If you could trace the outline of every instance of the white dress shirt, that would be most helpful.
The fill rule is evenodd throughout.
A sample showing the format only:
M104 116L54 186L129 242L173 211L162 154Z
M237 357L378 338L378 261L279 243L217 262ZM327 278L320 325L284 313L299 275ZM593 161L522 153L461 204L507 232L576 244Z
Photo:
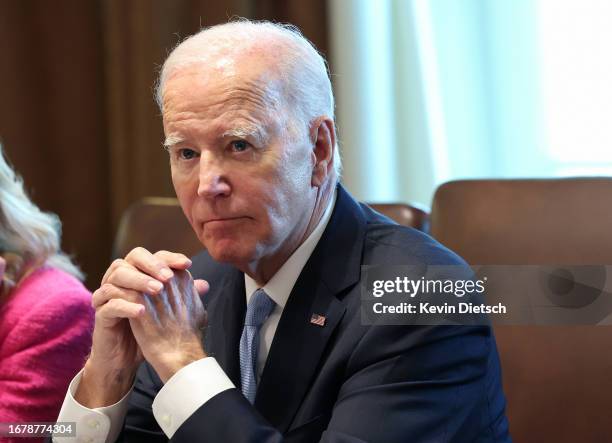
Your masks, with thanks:
M193 413L214 396L235 386L213 357L207 357L190 364L177 371L166 383L155 397L152 407L154 417L167 437L171 438L177 430ZM276 305L268 318L261 327L257 367L257 377L259 381L281 316L294 285L320 239L329 221L336 198L335 192L318 225L309 236L295 251L263 288ZM58 418L62 422L76 422L77 437L53 437L54 442L69 442L111 443L115 441L121 430L127 408L130 391L116 404L101 408L89 409L79 404L73 397L83 374L81 370L71 382ZM259 287L255 281L245 274L245 293L247 304L251 296Z

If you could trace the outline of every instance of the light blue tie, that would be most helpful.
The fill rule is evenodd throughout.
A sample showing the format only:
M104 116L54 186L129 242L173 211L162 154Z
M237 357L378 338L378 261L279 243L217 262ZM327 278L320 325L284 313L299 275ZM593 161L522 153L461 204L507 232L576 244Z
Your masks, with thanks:
M275 305L274 301L267 295L263 289L257 289L253 294L248 304L246 314L245 323L240 342L240 358L241 380L242 394L253 404L255 400L257 385L257 357L259 346L259 333L261 326L271 313Z

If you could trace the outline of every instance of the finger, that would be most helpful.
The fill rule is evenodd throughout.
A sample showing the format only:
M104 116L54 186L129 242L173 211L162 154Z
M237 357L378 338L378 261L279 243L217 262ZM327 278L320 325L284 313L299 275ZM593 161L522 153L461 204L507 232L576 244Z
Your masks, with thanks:
M125 259L125 261L139 270L151 276L160 281L165 282L174 276L172 271L164 261L154 255L146 249L141 247L138 247L129 252Z
M169 315L173 318L181 318L184 303L182 289L183 283L182 283L184 271L175 271L175 277L166 284L163 292L165 297L161 301L166 304L163 306L173 314Z
M198 294L201 296L207 293L209 289L209 284L206 280L200 279L196 279L198 280L194 280L194 286Z
M193 302L194 317L196 326L200 331L204 331L208 324L208 314L203 304L201 299L201 295L197 292L194 286L191 292L191 295Z
M0 285L4 275L6 263L4 258L0 256Z
M193 277L189 271L186 271L187 275L188 273L189 278L193 283L193 285L197 293L201 296L208 292L209 288L209 284L206 280L202 279L193 279Z
M184 318L184 314L190 309L189 293L194 291L194 284L190 272L183 270L175 270L175 277L169 281L165 288L168 296L168 301L178 318Z
M179 318L185 318L184 313L185 309L184 302L183 288L186 271L176 270L175 276L166 283L158 294L152 294L142 293L142 299L150 318L159 326L163 326L175 321ZM193 291L193 284L189 277L191 291Z
M183 271L178 273L176 278L178 285L178 293L181 299L177 300L179 310L176 311L180 317L186 319L191 325L197 329L201 329L202 324L206 322L204 309L200 298L200 294L196 291L195 283L188 271ZM200 284L207 288L208 283L200 279Z
M163 283L142 272L139 270L130 266L121 266L116 268L114 272L108 277L106 283L126 289L145 293L156 294L160 292L163 288Z
M93 293L92 300L92 306L96 309L114 298L120 298L134 303L138 303L142 302L142 296L140 292L117 287L109 283L106 283L99 288Z
M159 301L167 304L164 308L169 309L172 313L169 317L181 319L187 319L187 314L191 309L191 302L189 293L194 291L194 283L188 271L182 270L175 270L175 277L166 283L163 293L156 297L161 299Z
M160 296L151 296L147 294L143 294L143 300L146 310L150 317L158 326L161 325L161 318L165 318L164 312L164 308L159 306L164 304L159 300Z
M183 254L171 252L170 251L160 250L153 255L167 264L170 268L179 269L186 269L191 266L192 262L188 257Z
M145 308L142 304L130 302L120 298L115 298L110 300L96 311L96 322L109 323L113 324L122 319L135 319L140 317L144 313Z
M121 259L115 259L111 264L105 273L102 279L101 284L101 285L105 284L108 278L118 267L123 266L130 266L125 260Z

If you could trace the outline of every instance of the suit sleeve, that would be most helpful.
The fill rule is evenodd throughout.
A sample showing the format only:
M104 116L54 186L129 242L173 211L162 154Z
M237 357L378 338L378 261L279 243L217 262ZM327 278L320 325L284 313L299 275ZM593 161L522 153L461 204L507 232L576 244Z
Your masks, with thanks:
M355 361L350 365L351 371L341 389L328 426L322 437L321 442L425 442L453 442L496 441L489 418L489 399L487 395L488 374L497 372L488 370L489 364L495 364L496 359L489 360L493 341L488 327L456 326L416 327L407 335L406 327L379 326L371 329L361 342L355 353ZM503 407L498 412L500 421L504 419Z
M321 417L330 421L320 438L321 442L332 443L385 442L490 442L497 441L486 410L503 420L503 408L491 412L486 384L495 382L487 378L489 364L496 364L496 359L491 359L493 342L489 327L459 326L417 327L379 326L370 328L356 347L348 364L342 386L330 416ZM215 396L191 416L176 433L171 441L175 443L225 441L231 441L236 443L309 441L299 437L299 428L283 436L267 422L244 398L237 390L232 389Z
M123 430L117 440L117 443L164 443L168 442L168 438L163 432L154 417L152 407L153 401L157 393L162 388L163 384L153 369L145 362L140 367L137 374L134 388L130 396L128 410L124 424Z

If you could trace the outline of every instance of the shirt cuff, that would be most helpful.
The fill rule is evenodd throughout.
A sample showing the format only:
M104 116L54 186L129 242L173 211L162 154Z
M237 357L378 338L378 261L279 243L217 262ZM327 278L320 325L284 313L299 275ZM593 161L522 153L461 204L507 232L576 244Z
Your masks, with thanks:
M182 424L207 401L225 390L235 388L234 385L213 357L207 357L191 363L177 371L165 384L154 399L152 407L154 416L166 436L170 439Z
M114 443L121 432L128 405L128 399L132 389L121 399L116 403L109 406L91 409L83 406L74 399L74 395L82 378L83 370L81 370L74 378L71 382L57 420L59 422L71 422L76 423L76 437L53 437L53 442L70 442L107 443Z

